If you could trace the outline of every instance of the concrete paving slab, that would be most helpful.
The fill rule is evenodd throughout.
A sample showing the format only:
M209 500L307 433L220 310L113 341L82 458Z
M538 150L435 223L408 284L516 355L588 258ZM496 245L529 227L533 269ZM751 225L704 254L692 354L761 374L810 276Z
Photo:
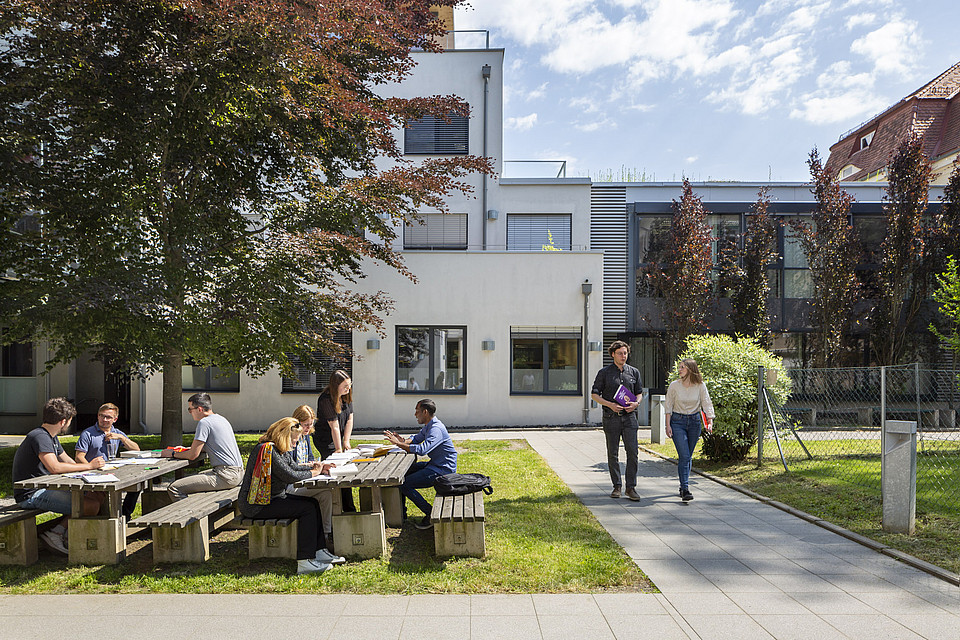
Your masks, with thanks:
M824 615L823 619L853 640L875 640L879 638L886 640L921 640L923 637L896 621L884 615Z

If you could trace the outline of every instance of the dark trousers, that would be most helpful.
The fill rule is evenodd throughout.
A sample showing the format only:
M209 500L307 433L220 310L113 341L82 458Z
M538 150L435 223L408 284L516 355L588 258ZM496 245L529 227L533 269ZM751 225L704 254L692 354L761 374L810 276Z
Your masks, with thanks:
M442 475L434 469L427 468L428 461L415 462L405 474L405 478L400 488L403 499L403 518L407 517L406 499L409 498L427 517L431 514L432 506L416 489L433 487L436 478Z
M318 501L313 498L302 496L287 496L283 498L272 498L270 505L264 505L255 516L246 516L258 519L297 519L298 536L297 543L297 560L314 559L317 550L326 547Z
M619 457L619 447L621 439L626 452L626 488L635 488L638 466L638 425L636 413L625 413L619 416L604 414L603 419L603 429L606 441L607 460L611 481L614 487L619 489L622 485Z

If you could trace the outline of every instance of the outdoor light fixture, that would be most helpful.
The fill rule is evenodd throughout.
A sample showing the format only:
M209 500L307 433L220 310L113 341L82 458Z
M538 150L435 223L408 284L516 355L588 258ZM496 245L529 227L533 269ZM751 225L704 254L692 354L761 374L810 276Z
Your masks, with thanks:
M495 340L483 340L481 343L481 348L485 351L495 351Z
M589 281L585 281L581 286L581 290L583 295L587 296L592 293L592 285Z
M589 341L589 351L594 352L598 352L602 350L602 345L600 341Z
M368 339L366 345L368 350L380 350L380 340L375 338L373 339Z
M499 216L499 211L495 209L490 209L488 210L487 211L487 220L497 220Z

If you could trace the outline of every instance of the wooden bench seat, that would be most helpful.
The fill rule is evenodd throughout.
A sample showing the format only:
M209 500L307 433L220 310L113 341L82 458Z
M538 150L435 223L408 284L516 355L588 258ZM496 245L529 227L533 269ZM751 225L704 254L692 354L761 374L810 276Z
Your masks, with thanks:
M210 558L209 541L210 532L233 520L239 486L231 489L191 494L186 498L145 514L130 522L131 527L150 527L152 531L154 562L203 562Z
M35 509L24 509L13 505L0 510L0 565L27 565L35 563L38 558L38 547L36 517L46 512Z
M282 558L297 559L297 539L298 527L296 519L272 519L238 518L235 523L248 529L248 540L249 558L253 560L261 558Z
M471 557L485 557L485 523L483 491L457 496L437 496L434 501L430 519L434 526L435 552L438 557L464 556Z

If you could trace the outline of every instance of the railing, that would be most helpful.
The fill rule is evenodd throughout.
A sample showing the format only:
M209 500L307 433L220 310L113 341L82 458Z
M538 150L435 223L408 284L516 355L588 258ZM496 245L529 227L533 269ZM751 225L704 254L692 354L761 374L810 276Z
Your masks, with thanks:
M490 36L488 30L448 30L444 36L440 36L436 39L444 50L471 49L489 49ZM464 46L464 39L472 46ZM456 46L459 40L461 46Z
M502 177L509 178L566 178L566 160L503 160L504 168ZM558 169L555 176L551 170L549 173L537 170L541 165L556 165ZM537 168L532 167L525 169L525 165L537 165ZM511 165L509 172L507 165Z

